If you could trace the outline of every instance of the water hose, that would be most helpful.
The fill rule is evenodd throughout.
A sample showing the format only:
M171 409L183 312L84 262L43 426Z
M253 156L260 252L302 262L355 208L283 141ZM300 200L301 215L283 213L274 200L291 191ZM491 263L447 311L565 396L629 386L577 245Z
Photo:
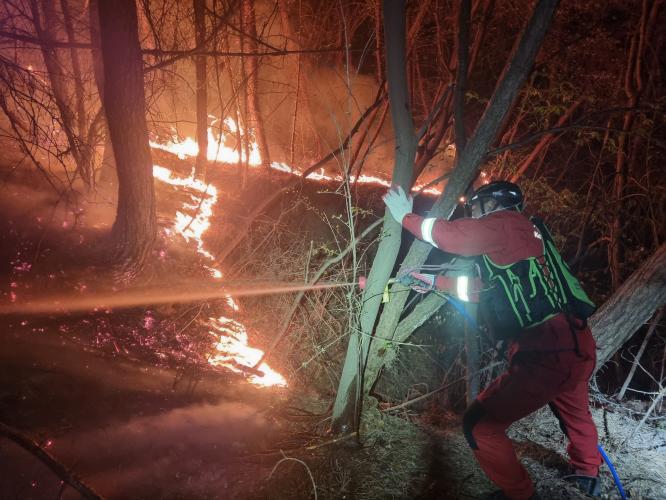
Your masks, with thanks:
M626 500L627 496L621 482L616 470L613 464L603 448L599 443L597 447L603 458L610 470L614 480L616 486L621 496L622 500Z

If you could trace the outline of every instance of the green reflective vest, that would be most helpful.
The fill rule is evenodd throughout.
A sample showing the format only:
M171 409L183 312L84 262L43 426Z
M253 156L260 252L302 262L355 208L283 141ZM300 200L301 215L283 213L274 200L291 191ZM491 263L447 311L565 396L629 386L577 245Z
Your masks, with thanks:
M481 314L490 323L497 338L509 338L526 329L534 327L563 312L568 313L580 319L587 319L595 311L595 305L589 298L555 247L551 234L541 220L533 217L531 220L541 237L544 249L542 256L525 259L509 265L499 265L486 255L482 255L479 260L480 273L485 286L480 295Z

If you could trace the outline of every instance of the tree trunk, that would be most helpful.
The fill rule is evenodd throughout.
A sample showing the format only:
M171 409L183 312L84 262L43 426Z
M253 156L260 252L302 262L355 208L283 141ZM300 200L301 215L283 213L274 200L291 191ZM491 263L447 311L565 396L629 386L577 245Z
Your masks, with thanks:
M603 306L590 318L589 323L597 343L597 370L630 339L632 335L654 315L655 311L666 303L666 244L662 244L650 258L646 261L626 280Z
M247 127L247 131L251 131L257 143L263 166L268 170L270 167L270 155L262 117L260 107L258 90L259 86L259 57L248 57L245 62L246 76L247 110L248 119ZM257 46L256 17L255 13L254 0L241 0L242 29L244 30L245 45L250 53L257 53Z
M71 154L75 162L77 171L88 188L92 186L92 170L91 165L92 157L80 135L83 131L76 132L76 115L70 105L70 100L68 96L68 84L63 65L58 56L57 50L52 46L51 42L56 39L55 31L57 16L54 3L50 0L42 0L43 18L37 0L31 0L30 7L37 36L42 42L40 46L44 62L48 73L54 100L60 116L63 131L66 137Z
M93 73L99 96L100 103L103 109L104 103L104 67L102 59L98 0L90 0L88 7L88 15L89 21L90 37L92 44L92 57ZM101 165L97 173L98 175L96 182L101 182L105 185L108 185L117 188L117 171L106 116L104 112L102 128L102 133L104 137L102 157Z
M479 340L478 331L466 321L464 322L465 344L466 366L466 400L468 405L474 401L480 390L480 384L479 363L480 359L479 348ZM468 303L464 307L471 318L477 318L478 304Z
M430 211L430 217L450 217L457 204L459 196L463 194L476 176L489 148L499 131L520 89L530 72L558 4L558 0L542 0L536 4L533 14L511 58L508 63L477 127L464 150L457 152L459 157L443 193ZM392 286L392 299L383 310L371 348L364 377L364 392L368 393L376 381L384 364L394 359L396 349L387 349L386 345L396 345L393 341L402 342L412 333L400 328L400 335L396 335L398 329L400 317L407 299L406 289L402 285L396 284ZM424 263L432 247L422 241L414 241L400 268L418 268ZM438 302L434 300L428 303L434 305Z
M80 137L84 138L86 134L87 124L87 116L85 108L84 93L84 88L80 60L77 49L71 47L70 52L70 57L72 64L76 105L78 133ZM70 43L75 43L74 23L68 0L61 0L60 2L67 38Z
M371 336L381 304L382 291L390 276L399 251L401 240L401 226L395 221L387 210L384 215L383 234L364 290L358 330L350 332L347 354L343 368L333 409L331 431L342 432L357 430L360 419L363 368L366 364ZM392 178L393 186L401 186L408 192L411 183L413 163L417 145L409 104L405 57L406 51L405 0L385 0L384 5L384 23L387 75L391 113L394 130L396 150Z
M200 55L194 57L196 78L196 136L198 147L198 153L196 158L195 171L195 175L201 179L205 179L207 166L208 131L207 91L208 87L207 76L206 56ZM206 31L205 16L206 0L193 0L195 35L195 42L197 47L203 47L206 40Z
M624 192L629 174L628 169L627 138L633 127L635 119L635 113L629 111L624 114L622 129L617 140L617 150L613 186L613 213L610 230L609 257L609 264L613 290L617 290L623 278L622 268L624 259L623 251L622 230L624 218L623 210L624 200ZM627 99L627 108L633 108L639 105L644 88L642 71L643 63L656 22L658 12L664 0L659 0L652 2L642 1L642 12L639 25L632 39L628 56L624 82L624 88Z
M471 11L471 0L461 0L459 7L458 24L457 49L457 60L456 81L454 95L454 113L455 135L455 143L457 151L463 151L466 144L466 134L464 122L464 100L466 89L466 84L468 67L469 35L469 27Z
M98 6L102 52L104 68L104 83L103 100L117 168L118 184L118 203L116 219L113 228L113 235L117 250L118 264L126 279L131 279L143 266L153 247L156 235L155 197L151 155L145 113L143 66L137 30L138 26L135 0L99 0Z

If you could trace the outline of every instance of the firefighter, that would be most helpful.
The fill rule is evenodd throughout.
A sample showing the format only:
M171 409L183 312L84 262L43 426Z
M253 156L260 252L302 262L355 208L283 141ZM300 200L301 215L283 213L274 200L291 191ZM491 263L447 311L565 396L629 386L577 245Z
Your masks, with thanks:
M523 216L523 195L518 185L505 181L495 181L480 187L466 204L470 216L450 221L443 219L422 217L412 212L413 202L401 188L390 190L383 199L393 217L416 237L443 251L476 259L481 281L479 314L496 338L508 341L508 369L485 388L467 409L463 418L464 435L482 469L501 490L492 494L490 498L526 499L537 498L533 482L519 461L505 432L512 423L548 405L569 440L568 451L572 473L564 478L592 496L600 496L598 472L602 459L597 448L597 431L588 407L588 383L595 366L595 343L585 320L594 311L594 306L557 252L548 230L540 220ZM428 288L439 286L437 277L418 273L417 277Z

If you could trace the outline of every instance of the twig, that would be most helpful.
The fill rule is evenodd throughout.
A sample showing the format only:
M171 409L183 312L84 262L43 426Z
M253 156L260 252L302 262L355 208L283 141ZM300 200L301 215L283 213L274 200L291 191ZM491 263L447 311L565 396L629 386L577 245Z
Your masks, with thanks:
M320 267L308 284L313 285L319 281L327 269L344 258L356 245L360 241L368 235L382 223L384 219L378 219L368 227L340 253L336 256L329 259ZM299 292L294 300L290 309L282 324L281 330L268 348L254 366L254 368L258 368L272 352L282 339L286 333L292 318L296 311L305 293L305 290Z
M314 496L315 500L318 498L315 480L307 464L303 461L299 459L291 457L287 457L283 452L283 458L278 461L273 468L268 478L269 480L281 463L288 461L294 461L304 466L310 478L312 484Z
M654 319L654 320L650 326L646 335L636 355L630 371L625 380L618 395L618 399L622 400L629 385L636 371L637 367L650 339L655 331L656 327L660 321L663 314L664 308L660 308Z
M72 472L59 462L52 456L32 440L25 436L17 430L1 422L0 423L0 434L14 442L38 458L62 480L78 491L85 499L97 500L101 500L104 498L95 492Z
M666 393L666 387L663 387L658 394L653 400L652 403L645 414L641 420L631 433L625 440L622 444L624 445L628 443L633 437L637 433L647 420L649 416L658 404L662 399Z
M405 407L429 397L450 387L455 384L464 380L468 377L468 374L455 380L450 383L436 389L418 397L409 400L397 405L387 408L382 411L386 412L396 410ZM479 375L484 372L492 369L502 363L497 362L483 368L470 375L473 377Z
M213 265L217 267L221 266L229 256L245 238L254 220L270 206L279 199L282 194L294 188L300 184L309 176L345 149L364 121L372 112L374 108L380 105L385 100L385 94L379 94L376 100L363 114L358 120L343 142L341 146L330 152L323 158L314 163L297 177L267 198L253 210L251 214L247 217L244 226L216 259Z

